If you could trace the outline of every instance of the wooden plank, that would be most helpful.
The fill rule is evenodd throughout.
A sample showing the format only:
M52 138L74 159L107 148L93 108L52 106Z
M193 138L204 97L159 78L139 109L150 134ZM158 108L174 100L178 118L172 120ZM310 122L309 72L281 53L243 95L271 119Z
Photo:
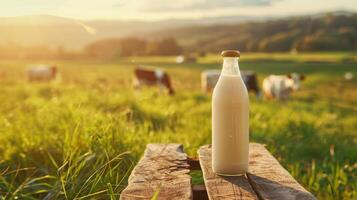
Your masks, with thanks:
M211 146L207 145L200 148L198 152L199 156L200 163L202 170L204 178L206 189L210 200L222 200L226 199L233 200L247 200L258 199L258 198L253 189L250 185L246 176L226 177L217 175L212 171L212 167Z
M148 144L143 156L137 165L133 170L128 181L128 185L121 194L120 199L125 200L130 199L150 199L158 192L157 199L168 200L177 200L192 199L193 197L191 185L191 178L189 174L189 166L187 162L187 156L183 151L182 145L178 144Z
M287 170L283 168L280 164L269 152L263 145L254 143L250 143L249 164L249 169L248 178L255 191L256 191L260 199L279 200L288 200L303 199L305 200L316 199L313 195L306 190L291 176Z

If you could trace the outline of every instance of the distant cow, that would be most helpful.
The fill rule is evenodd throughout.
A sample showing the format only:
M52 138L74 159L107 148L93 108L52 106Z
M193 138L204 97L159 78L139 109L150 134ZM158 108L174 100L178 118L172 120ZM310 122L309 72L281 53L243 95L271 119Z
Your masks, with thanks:
M203 91L206 92L211 92L214 88L219 78L221 71L222 70L206 70L201 73L201 86ZM250 71L241 71L241 75L244 82L246 86L248 91L252 91L258 96L259 96L259 92L256 74L254 72Z
M171 96L175 93L173 87L172 87L169 75L165 72L159 69L152 70L148 69L140 68L140 67L135 69L135 73L134 86L136 88L138 88L143 85L156 85L160 87L160 88L165 87L168 91Z
M204 93L205 92L212 92L219 78L221 71L222 70L206 70L201 73L201 87Z
M271 99L286 100L289 98L291 91L295 91L299 89L301 85L301 81L305 79L305 75L300 75L296 73L291 73L293 74L283 75L271 75L267 77L263 80L263 89L264 95L267 99Z
M346 72L344 75L344 79L347 81L349 81L353 79L354 75L352 72Z
M244 82L246 86L248 91L251 91L255 93L257 95L255 96L260 96L260 92L258 87L258 83L256 73L252 71L243 71L245 70L241 71L241 75Z
M55 79L57 75L57 67L55 66L36 66L38 67L33 67L27 70L27 74L29 82L30 81L49 81Z
M176 63L180 64L185 63L192 63L196 62L197 59L195 55L191 54L189 55L181 55L176 57Z

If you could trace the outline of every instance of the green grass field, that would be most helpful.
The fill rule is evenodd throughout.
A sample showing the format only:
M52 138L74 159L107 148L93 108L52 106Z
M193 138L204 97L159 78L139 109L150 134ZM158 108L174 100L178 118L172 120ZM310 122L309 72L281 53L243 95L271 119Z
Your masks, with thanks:
M211 97L202 93L200 89L200 73L204 69L221 67L221 59L217 56L208 56L193 64L174 64L174 58L132 58L110 61L83 60L67 61L22 61L0 60L0 199L118 199L120 192L125 186L130 171L142 154L147 143L158 142L175 142L184 144L186 152L194 157L198 147L211 142L210 107ZM243 54L240 63L241 69L248 69L256 71L260 82L267 74L281 74L291 72L304 73L307 78L300 91L294 93L288 102L264 101L251 96L250 131L251 141L265 143L268 148L300 183L320 199L352 199L357 197L357 78L346 82L342 76L348 71L357 74L357 55L349 53L315 53L292 56L288 54ZM157 89L149 88L139 91L134 91L131 86L134 67L139 64L145 64L162 67L170 74L177 92L176 96L158 95ZM25 74L26 66L35 63L53 63L58 65L61 76L59 80L48 83L28 83ZM201 182L199 175L194 175L194 183Z

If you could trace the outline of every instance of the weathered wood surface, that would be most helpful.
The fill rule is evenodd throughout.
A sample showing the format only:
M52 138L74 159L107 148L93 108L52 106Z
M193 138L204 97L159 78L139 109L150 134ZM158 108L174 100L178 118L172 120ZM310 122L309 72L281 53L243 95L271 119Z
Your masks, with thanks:
M200 148L198 152L200 162L209 199L214 200L247 200L258 199L258 198L252 187L250 185L248 180L246 176L230 177L219 176L212 171L212 167L211 146L207 145Z
M131 199L150 199L157 193L157 199L167 199L171 200L186 199L209 199L214 200L219 199L240 200L263 199L275 200L316 199L313 195L304 189L279 163L262 144L251 143L249 157L249 172L245 176L231 177L227 177L216 175L212 170L211 145L202 146L199 150L199 165L197 159L188 158L184 152L182 145L176 144L149 144L142 158L132 172L127 188L122 192L120 198L124 200ZM188 174L190 170L199 170L201 167L204 177L205 185L191 186L191 178Z
M249 151L249 172L247 175L250 182L256 192L261 199L290 200L301 199L308 200L312 199L316 199L313 195L306 190L291 176L287 170L283 168L280 164L269 152L262 144L251 143Z
M217 175L212 172L211 163L211 146L209 145L204 146L199 149L199 157L201 166L208 195L211 200L222 199L264 199L275 200L316 199L313 195L304 189L279 163L262 144L251 143L249 148L249 172L246 176L232 177L226 177Z
M137 165L133 170L129 178L127 187L121 194L120 199L124 200L131 199L150 199L154 196L155 192L158 193L157 199L168 200L179 200L192 199L193 195L191 185L191 178L189 174L189 166L187 162L187 156L183 151L182 145L176 144L148 144L143 156Z

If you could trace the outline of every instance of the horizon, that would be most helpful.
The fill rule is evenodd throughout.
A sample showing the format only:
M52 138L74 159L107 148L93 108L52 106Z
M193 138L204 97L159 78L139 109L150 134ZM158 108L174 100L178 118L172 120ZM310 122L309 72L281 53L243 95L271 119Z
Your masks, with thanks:
M256 0L252 1L244 0L235 1L229 0L222 1L214 0L186 0L174 5L169 4L163 0L140 0L135 2L110 0L104 2L91 4L83 7L84 1L80 0L73 2L57 0L45 3L38 0L30 0L26 3L16 2L10 2L6 0L0 0L0 3L7 5L0 8L0 17L3 18L26 16L33 16L46 15L59 17L76 19L85 21L90 20L111 20L134 21L154 21L177 20L192 20L206 18L217 18L237 16L241 16L255 18L277 18L319 14L322 13L331 13L340 11L351 12L357 12L357 1L349 0L334 1L330 0L325 1L321 0L304 0L300 1L294 0Z
M87 19L74 18L69 16L57 15L49 12L46 14L33 14L25 16L10 17L0 18L0 31L3 35L0 39L0 45L7 47L13 43L25 46L45 45L49 47L56 47L60 46L66 49L77 50L94 42L109 38L115 38L136 37L140 39L155 40L166 38L174 38L181 45L193 44L201 40L201 38L195 38L195 33L191 31L190 26L200 26L202 31L208 32L203 29L207 26L226 25L232 26L249 23L262 23L261 26L265 26L271 22L280 21L286 24L286 20L295 21L294 19L305 20L325 18L325 16L346 16L346 19L352 22L357 13L349 9L319 12L304 14L291 13L283 15L283 13L272 15L245 15L241 13L237 13L231 14L228 12L223 15L198 16L186 14L184 19L173 15L168 18L163 17L155 20L150 18L144 19L124 19L120 18L110 19L101 18ZM264 35L267 37L265 41L273 41L285 31L285 38L293 38L298 41L302 42L309 39L308 36L315 38L315 33L305 34L304 37L297 35L291 35L291 30L279 29L280 25L272 35ZM241 33L247 38L241 40L235 36L234 32L239 32L239 27L226 33L231 38L226 40L233 44L248 45L247 36L253 37L249 40L257 42L254 38L254 32ZM270 7L274 5L275 0L268 4L263 4L261 0L259 5L245 5L246 7L254 8L259 7L263 8ZM220 35L218 32L212 31L206 36L206 40L211 37L211 39ZM173 30L179 28L183 34L176 34ZM345 26L342 31L340 35L349 31ZM196 10L195 6L191 5L191 10ZM256 45L250 46L257 51ZM216 1L214 0L198 0L201 1ZM226 0L231 5L233 1ZM321 33L318 38L322 38ZM36 0L27 0L30 1L38 1ZM331 37L336 38L333 34ZM244 44L240 43L245 40ZM227 42L225 45L230 46ZM41 27L41 31L37 31ZM264 46L263 42L260 46Z
M145 23L154 22L177 21L188 21L216 19L234 18L241 17L245 17L245 19L236 21L233 20L232 23L234 22L238 23L245 22L262 22L272 20L277 20L285 18L304 17L324 15L333 14L342 15L357 14L357 11L345 10L332 10L334 11L329 11L310 13L299 14L283 15L285 16L277 15L259 16L239 15L241 14L235 15L213 16L204 16L193 18L176 18L174 17L170 18L166 18L154 20L150 19L137 19L135 18L131 19L111 18L113 19L99 18L88 19L74 18L60 15L42 14L23 15L17 16L5 16L7 17L0 16L0 20L34 17L39 19L42 18L54 18L66 20L73 20L77 22L92 22L99 21L108 22L112 21L129 22L141 22ZM37 20L31 20L31 22L38 22Z

